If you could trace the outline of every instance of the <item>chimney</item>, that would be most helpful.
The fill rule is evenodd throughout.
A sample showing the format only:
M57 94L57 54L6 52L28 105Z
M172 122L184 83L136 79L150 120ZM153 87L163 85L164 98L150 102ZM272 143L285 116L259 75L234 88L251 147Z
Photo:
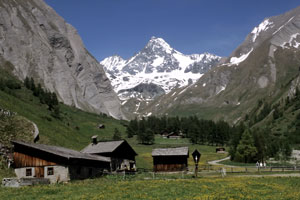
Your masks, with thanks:
M92 144L95 145L97 144L97 137L99 136L95 135L91 137L92 141Z

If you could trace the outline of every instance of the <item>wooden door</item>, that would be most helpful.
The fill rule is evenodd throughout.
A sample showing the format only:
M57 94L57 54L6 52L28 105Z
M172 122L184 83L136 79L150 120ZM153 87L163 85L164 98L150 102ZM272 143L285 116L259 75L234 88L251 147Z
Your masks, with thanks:
M35 167L35 177L40 178L44 178L44 167Z

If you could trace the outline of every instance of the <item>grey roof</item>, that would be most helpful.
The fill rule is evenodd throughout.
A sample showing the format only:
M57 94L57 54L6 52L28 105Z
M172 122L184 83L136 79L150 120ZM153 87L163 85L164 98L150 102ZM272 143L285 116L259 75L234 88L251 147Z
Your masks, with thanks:
M188 147L179 147L177 148L161 148L153 149L152 152L152 156L187 156L189 155L189 151Z
M42 144L31 143L27 143L19 141L12 141L13 144L16 144L39 150L46 152L63 157L68 159L72 158L79 159L83 159L100 161L105 162L109 162L112 160L108 157L100 156L96 155L92 155L84 153L70 149L62 147L48 145Z
M97 144L93 144L93 143L90 144L82 150L80 151L83 153L108 153L112 152L125 141L123 140L119 140L121 141L113 141L97 142Z

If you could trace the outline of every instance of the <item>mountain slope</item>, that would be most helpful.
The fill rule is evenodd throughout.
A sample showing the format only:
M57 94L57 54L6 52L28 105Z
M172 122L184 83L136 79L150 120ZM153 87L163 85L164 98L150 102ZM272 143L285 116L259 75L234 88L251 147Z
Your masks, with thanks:
M217 120L221 118L234 123L238 121L248 113L256 104L259 99L265 99L272 104L283 99L292 94L295 89L299 84L295 80L298 76L300 63L300 7L295 9L282 15L268 18L252 30L245 40L231 55L223 64L206 73L194 84L178 90L173 91L153 102L141 112L147 115L148 113L157 114L186 115L195 114L201 117ZM162 105L168 105L167 107Z
M172 48L172 47L161 38L152 37L145 47L138 53L127 61L118 56L114 56L104 59L101 63L104 67L113 85L114 89L122 100L127 100L134 97L138 97L144 99L152 99L165 93L167 93L171 90L177 87L181 87L197 81L204 73L216 65L221 58L217 56L208 53L202 54L185 55ZM155 92L149 93L149 89L159 91ZM144 88L143 92L140 88Z
M28 77L33 77L36 82L40 83L51 92L55 92L60 100L66 104L74 106L83 110L98 113L105 113L117 118L123 117L120 107L120 102L116 94L113 90L109 80L106 76L102 67L96 60L85 48L77 32L71 25L66 23L56 12L41 0L24 1L22 0L0 0L0 64L8 63L13 68L13 72L21 81Z

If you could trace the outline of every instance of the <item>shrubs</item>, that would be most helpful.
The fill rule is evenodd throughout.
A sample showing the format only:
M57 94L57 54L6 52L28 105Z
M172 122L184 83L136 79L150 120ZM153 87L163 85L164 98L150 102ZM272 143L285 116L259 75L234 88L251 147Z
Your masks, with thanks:
M30 78L30 80L27 76L24 81L24 85L25 87L33 92L33 95L39 98L41 104L45 104L48 106L48 110L51 111L52 111L51 116L55 118L60 119L60 115L59 104L56 94L54 92L52 93L42 88L41 84L39 84L36 86L34 81L33 78Z

